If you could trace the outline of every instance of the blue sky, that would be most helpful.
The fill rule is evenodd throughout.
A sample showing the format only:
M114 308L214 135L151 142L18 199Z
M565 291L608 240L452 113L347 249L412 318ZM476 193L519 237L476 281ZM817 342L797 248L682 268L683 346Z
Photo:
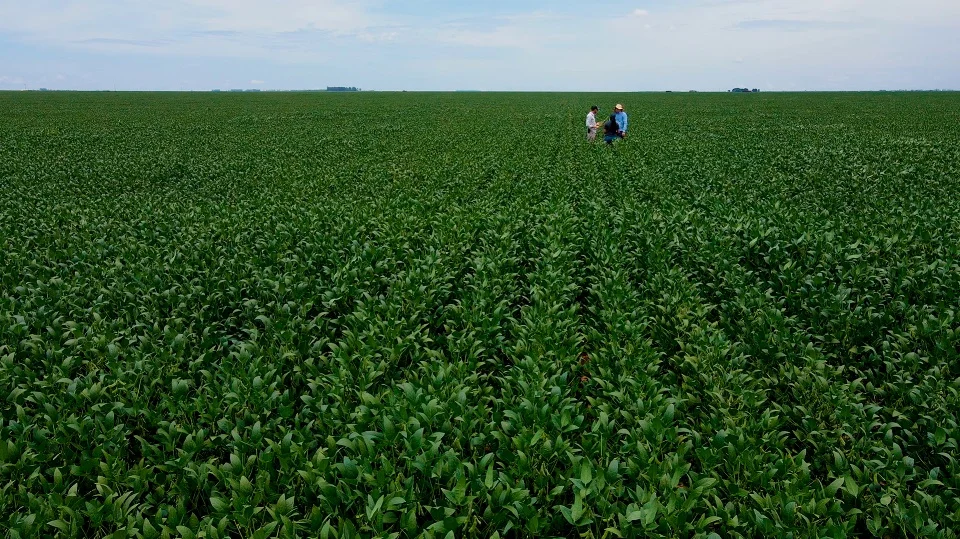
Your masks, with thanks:
M435 0L274 0L270 2L251 0L0 0L0 89L46 88L57 89L185 90L225 88L297 89L344 85L379 90L521 90L570 91L721 90L740 85L775 90L960 89L960 0L701 0L656 1L488 0L483 3Z

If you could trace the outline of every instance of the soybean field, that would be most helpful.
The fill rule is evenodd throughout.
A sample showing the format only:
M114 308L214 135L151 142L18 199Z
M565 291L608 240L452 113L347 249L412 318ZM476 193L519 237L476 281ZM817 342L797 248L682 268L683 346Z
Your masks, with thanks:
M333 93L149 93L5 92L0 97L0 529L2 537L316 537L346 539L360 537L958 537L960 526L960 93L685 94ZM615 103L624 103L630 119L628 138L610 146L585 140L584 116L594 103L608 116Z

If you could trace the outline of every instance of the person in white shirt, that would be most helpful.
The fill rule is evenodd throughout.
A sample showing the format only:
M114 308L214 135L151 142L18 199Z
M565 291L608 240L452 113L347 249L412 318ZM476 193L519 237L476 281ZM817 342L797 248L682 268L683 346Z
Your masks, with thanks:
M592 106L590 111L587 115L586 119L587 137L587 141L593 141L596 139L598 124L596 119L596 115L599 110L598 106Z

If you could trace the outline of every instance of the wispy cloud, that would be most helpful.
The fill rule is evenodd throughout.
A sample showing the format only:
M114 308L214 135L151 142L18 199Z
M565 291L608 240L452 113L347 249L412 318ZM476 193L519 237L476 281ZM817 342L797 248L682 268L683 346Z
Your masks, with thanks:
M435 21L422 30L417 36L428 42L433 41L453 45L483 48L506 48L526 50L536 50L570 41L582 33L582 25L572 16L549 11L532 11L534 12L486 17L458 18L448 21Z
M240 38L246 35L242 32L231 30L194 30L183 33L187 35L203 37L217 37L236 38Z
M538 43L536 37L519 33L507 27L503 26L491 30L483 31L468 29L448 28L440 29L434 33L433 39L446 44L472 47L495 48L525 48L534 46Z
M332 0L275 0L271 2L263 2L259 0L173 0L189 11L200 14L200 23L206 30L223 31L286 32L305 29L348 33L358 31L372 25L382 24L384 20L373 12L368 10L365 2L347 2Z
M644 9L634 9L631 13L632 16L637 17L644 17L649 15L648 11Z
M800 31L817 30L839 30L856 28L863 25L850 22L840 21L812 20L764 19L752 20L741 21L735 25L736 28L746 30Z
M254 48L266 53L274 42L283 42L283 34L294 32L315 32L314 36L371 41L391 39L393 34L369 30L387 25L389 20L369 11L365 0L350 3L339 0L276 0L268 4L257 0L171 0L160 4L133 2L122 0L61 0L55 10L47 1L34 2L0 2L0 36L13 37L19 41L105 50L113 45L118 51L128 51L132 48L147 48L174 54L198 53L207 56L237 56L250 54Z
M86 39L75 40L74 43L86 45L120 45L138 47L164 47L175 42L172 40L139 40L131 39L109 38L90 38Z

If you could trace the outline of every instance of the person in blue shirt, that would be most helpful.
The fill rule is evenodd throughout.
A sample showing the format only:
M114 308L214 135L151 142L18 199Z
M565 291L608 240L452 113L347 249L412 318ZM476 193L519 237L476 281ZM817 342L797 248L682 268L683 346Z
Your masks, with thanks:
M627 133L628 123L628 118L626 113L622 104L616 104L615 109L615 117L620 129L620 138L625 138Z

